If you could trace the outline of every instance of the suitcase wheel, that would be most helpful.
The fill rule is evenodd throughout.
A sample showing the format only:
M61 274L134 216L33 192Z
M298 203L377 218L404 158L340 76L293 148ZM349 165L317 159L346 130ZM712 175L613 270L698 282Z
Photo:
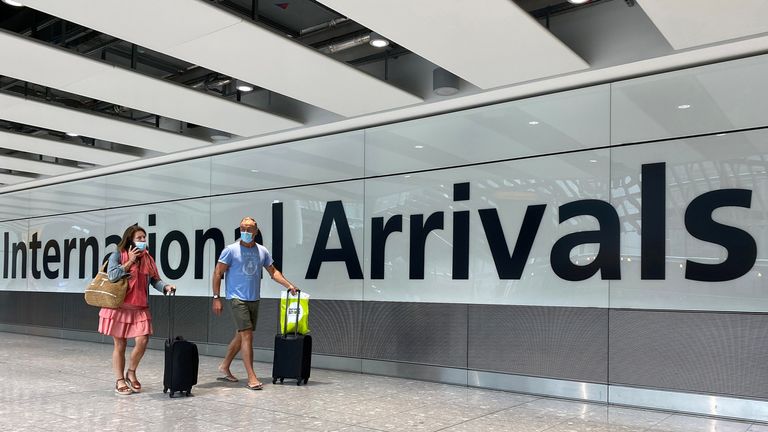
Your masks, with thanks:
M169 397L172 398L174 397L175 393L176 392L172 391L169 393Z
M297 386L301 386L302 382L302 379L298 379L297 382Z
M166 386L163 390L163 393L167 393L168 392L168 388Z
M272 381L273 386L275 383L276 385L277 379L277 378L273 378Z
M192 396L191 391L190 389L190 391L186 391L185 393L185 397L189 397Z
M305 383L303 384L307 384L308 382L308 378L305 378L303 382Z
M283 384L284 380L284 378L280 378L280 383Z

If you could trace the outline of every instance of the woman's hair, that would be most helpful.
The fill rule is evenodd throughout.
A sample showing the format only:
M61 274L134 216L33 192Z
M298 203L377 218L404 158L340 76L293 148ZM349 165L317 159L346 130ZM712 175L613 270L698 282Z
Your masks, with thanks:
M128 251L133 244L133 238L135 233L139 231L143 232L146 236L146 230L138 225L139 224L135 224L128 227L125 231L120 242L117 246L117 251Z

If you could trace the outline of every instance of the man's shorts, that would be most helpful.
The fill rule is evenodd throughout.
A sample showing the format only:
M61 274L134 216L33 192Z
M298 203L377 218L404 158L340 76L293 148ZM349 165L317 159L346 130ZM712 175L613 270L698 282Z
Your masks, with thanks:
M233 317L235 325L238 331L255 330L258 316L259 301L245 301L237 299L231 299L230 302Z

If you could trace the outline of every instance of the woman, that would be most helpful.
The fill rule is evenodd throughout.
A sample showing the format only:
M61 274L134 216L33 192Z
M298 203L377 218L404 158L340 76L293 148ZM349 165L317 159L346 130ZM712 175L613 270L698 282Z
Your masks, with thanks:
M175 286L167 284L160 279L155 261L146 249L146 231L138 225L132 225L126 229L115 253L110 255L107 271L110 280L114 282L124 277L128 277L128 288L123 305L118 309L102 308L99 314L99 332L113 337L114 347L112 358L113 367L116 378L115 390L118 395L128 395L141 390L141 385L136 376L136 369L145 352L149 337L152 333L151 316L148 307L148 288L150 284L155 289L165 294L175 292ZM134 338L135 346L131 353L127 373L125 369L125 354L128 338Z

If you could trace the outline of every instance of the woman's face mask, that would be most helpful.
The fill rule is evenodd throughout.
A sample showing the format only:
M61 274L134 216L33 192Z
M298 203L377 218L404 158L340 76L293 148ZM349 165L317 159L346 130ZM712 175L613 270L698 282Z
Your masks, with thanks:
M138 242L134 242L134 245L138 250L143 251L145 250L147 246L147 242L141 241L136 241Z

